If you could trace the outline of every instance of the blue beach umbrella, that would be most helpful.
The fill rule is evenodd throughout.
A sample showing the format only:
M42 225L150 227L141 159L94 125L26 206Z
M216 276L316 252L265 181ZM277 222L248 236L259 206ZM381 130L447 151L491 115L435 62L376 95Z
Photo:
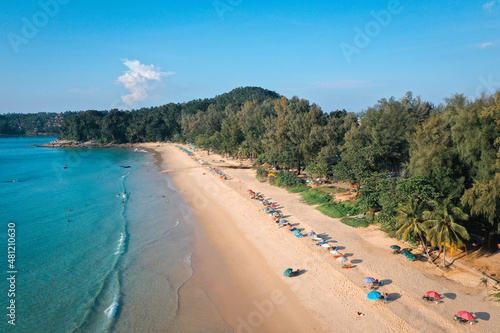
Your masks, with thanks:
M376 300L380 298L381 297L381 293L377 291L370 291L372 292L368 293L367 298L371 300Z
M316 233L311 231L312 232L307 233L307 236L311 236L316 235Z
M287 268L289 269L285 270L284 274L282 275L287 276L288 276L292 273L293 269L291 268Z
M367 277L363 279L363 282L368 284L376 282L375 281L375 279L371 277Z

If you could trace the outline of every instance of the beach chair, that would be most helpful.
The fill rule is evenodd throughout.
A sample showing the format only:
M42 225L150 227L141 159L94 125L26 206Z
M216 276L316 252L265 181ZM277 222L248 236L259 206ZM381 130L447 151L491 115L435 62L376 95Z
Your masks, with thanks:
M345 264L340 267L344 268L351 268L352 266L352 264Z

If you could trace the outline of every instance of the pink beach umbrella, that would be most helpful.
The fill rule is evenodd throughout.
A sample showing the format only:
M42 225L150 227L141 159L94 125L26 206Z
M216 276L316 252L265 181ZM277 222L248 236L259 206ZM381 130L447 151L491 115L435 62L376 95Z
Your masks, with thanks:
M437 292L433 291L428 291L426 294L431 297L437 299L441 299L441 297Z
M475 320L474 316L470 313L466 311L460 311L457 313L461 318L471 321Z
M271 222L275 222L276 220L276 218L272 217L269 219Z

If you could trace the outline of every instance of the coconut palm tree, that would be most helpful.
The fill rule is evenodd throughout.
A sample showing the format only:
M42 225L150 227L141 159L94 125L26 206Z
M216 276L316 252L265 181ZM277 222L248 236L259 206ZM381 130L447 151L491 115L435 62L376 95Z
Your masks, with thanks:
M443 267L446 267L445 257L446 253L446 247L452 249L460 247L464 245L462 239L471 239L466 229L466 228L456 222L458 220L465 220L469 217L460 208L452 204L450 198L440 201L431 201L429 204L433 207L433 211L425 211L423 214L424 221L423 225L427 230L427 236L431 241L434 246L438 246L443 253Z
M426 236L427 230L423 222L424 203L417 199L412 199L404 204L399 206L396 210L397 214L395 218L399 228L396 234L402 235L403 239L407 239L412 236L420 241L427 255L430 259L426 243Z

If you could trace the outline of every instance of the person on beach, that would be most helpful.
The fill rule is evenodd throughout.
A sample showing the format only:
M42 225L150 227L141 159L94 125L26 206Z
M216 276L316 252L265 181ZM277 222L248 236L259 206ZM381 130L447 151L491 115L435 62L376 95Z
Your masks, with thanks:
M385 305L388 301L388 294L386 293L384 293L381 295L381 299Z
M374 289L378 288L378 287L380 284L379 280L377 278L372 284L371 288L369 289Z

